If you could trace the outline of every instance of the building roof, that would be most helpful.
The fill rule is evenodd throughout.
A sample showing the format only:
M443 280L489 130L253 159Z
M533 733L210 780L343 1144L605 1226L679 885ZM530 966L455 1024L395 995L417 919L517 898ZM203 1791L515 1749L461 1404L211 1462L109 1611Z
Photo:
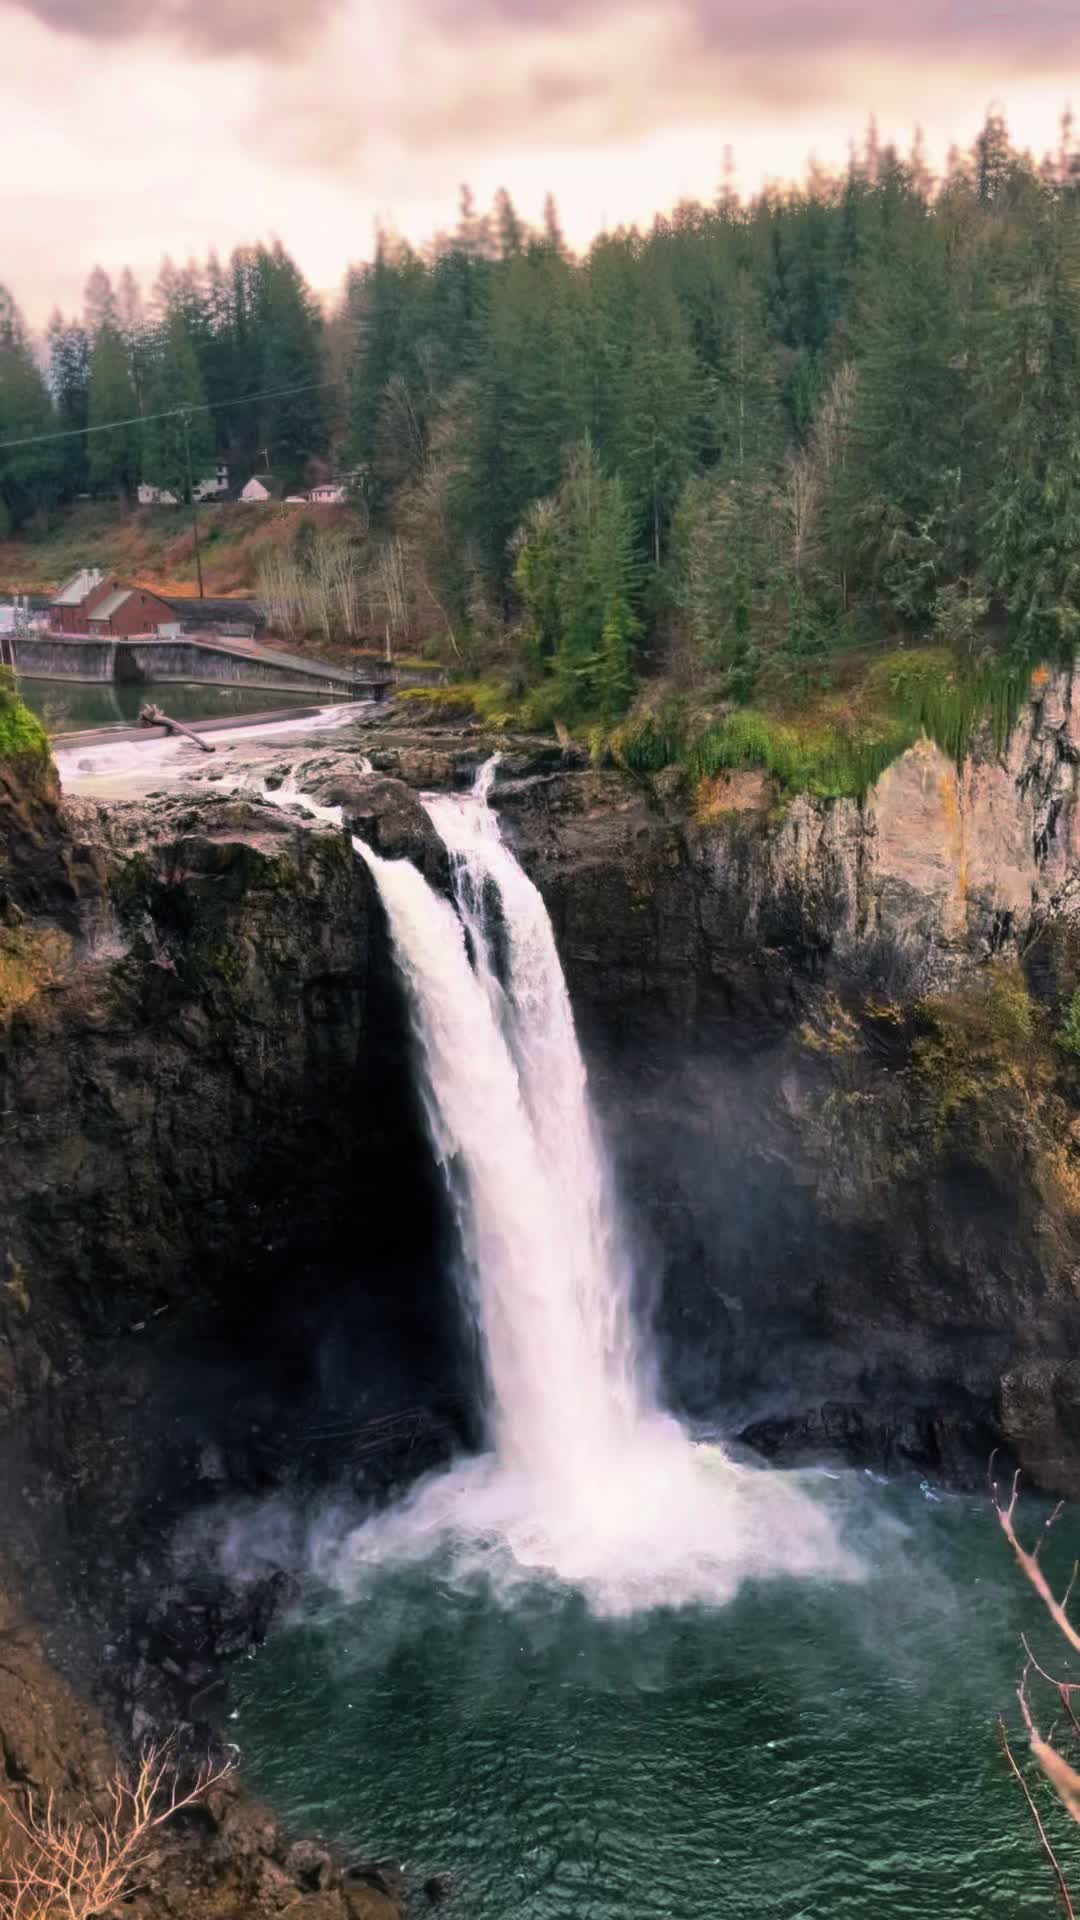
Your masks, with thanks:
M97 607L92 612L89 617L93 622L106 621L112 618L131 596L133 589L129 587L122 587L117 589L111 594Z
M52 604L56 606L80 606L96 588L102 584L105 577L100 569L90 568L83 568L64 583L53 598Z

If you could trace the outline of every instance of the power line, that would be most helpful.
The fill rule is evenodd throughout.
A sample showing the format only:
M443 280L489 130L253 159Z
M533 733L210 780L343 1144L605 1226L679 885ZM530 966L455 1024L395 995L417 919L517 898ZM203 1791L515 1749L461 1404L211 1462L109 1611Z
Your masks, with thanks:
M344 384L340 376L328 380L219 401L180 406L158 412L141 414L128 419L12 439L0 440L0 453L26 446L143 425L149 422L192 415L196 412L211 412L229 407L249 405L262 401L282 398Z

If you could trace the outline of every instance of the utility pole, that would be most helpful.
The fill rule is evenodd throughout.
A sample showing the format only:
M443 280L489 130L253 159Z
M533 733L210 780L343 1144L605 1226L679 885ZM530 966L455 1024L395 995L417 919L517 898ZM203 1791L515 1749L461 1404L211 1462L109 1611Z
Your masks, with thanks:
M183 416L187 473L192 519L192 525L199 597L205 598L203 579L197 506L195 495L190 442L190 413L185 412Z

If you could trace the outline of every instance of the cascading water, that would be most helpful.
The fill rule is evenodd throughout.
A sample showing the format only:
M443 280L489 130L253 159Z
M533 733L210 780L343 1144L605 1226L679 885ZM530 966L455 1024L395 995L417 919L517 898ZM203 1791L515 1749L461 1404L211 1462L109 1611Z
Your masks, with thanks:
M428 1123L458 1218L468 1283L488 1375L492 1453L430 1479L400 1506L360 1528L322 1562L339 1579L387 1559L412 1558L449 1544L460 1568L482 1568L500 1583L542 1573L578 1585L605 1611L728 1599L743 1578L755 1573L849 1574L854 1570L821 1510L785 1480L735 1467L718 1448L696 1447L650 1393L633 1322L630 1277L551 924L541 896L506 847L487 803L491 765L468 797L430 799L426 807L452 858L458 913L407 862L382 860L356 840L383 899L418 1038Z

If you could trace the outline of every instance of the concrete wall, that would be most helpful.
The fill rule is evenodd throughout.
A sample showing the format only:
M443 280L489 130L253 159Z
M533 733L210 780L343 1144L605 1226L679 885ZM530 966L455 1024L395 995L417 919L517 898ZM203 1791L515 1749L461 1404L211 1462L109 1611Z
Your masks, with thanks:
M41 634L32 636L16 635L13 640L17 671L28 677L44 679L71 679L93 683L113 680L116 643L111 640L66 640L51 635Z
M358 696L370 690L362 683L353 683L347 675L312 663L311 668L285 665L216 647L203 647L188 641L63 640L50 635L16 636L13 640L17 670L29 678L154 684L185 683L245 686L297 692L340 694L355 687Z

